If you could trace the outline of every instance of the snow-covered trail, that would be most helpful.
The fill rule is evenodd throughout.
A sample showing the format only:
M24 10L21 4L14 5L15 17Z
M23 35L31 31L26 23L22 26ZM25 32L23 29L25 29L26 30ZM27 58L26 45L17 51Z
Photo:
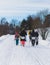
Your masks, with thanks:
M13 51L14 45L11 41L15 38L11 38L14 36L9 35L5 37L2 41L1 43L0 41L0 65L10 65L8 64L9 62ZM13 40L13 42L14 42L14 41Z
M14 49L13 54L11 58L10 63L9 65L24 65L22 64L27 65L39 65L41 64L37 61L39 60L35 58L36 57L31 55L31 51L29 52L26 47L26 49L23 47L19 47L18 45L18 47ZM34 55L36 55L35 53ZM19 48L19 49L18 50L18 48ZM16 53L16 51L17 51L17 52Z
M30 41L28 41L26 42L26 46L25 47L21 46L20 45L16 46L14 38L14 35L10 35L6 38L8 39L5 39L5 40L1 42L0 47L0 65L50 65L50 48L42 46L43 45L39 45L34 47L30 46L28 42ZM28 44L27 45L27 43L28 43Z
M34 47L29 48L31 49L27 48L27 52L29 52L32 57L33 58L37 61L34 63L38 62L39 65L50 65L50 48L41 46L37 46L37 47L32 48ZM31 54L30 52L31 50Z

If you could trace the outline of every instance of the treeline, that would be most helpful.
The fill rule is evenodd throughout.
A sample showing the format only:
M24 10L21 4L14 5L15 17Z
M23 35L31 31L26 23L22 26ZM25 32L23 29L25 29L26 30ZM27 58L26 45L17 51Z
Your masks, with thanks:
M36 29L36 28L46 28L46 27L50 27L50 14L49 14L45 16L43 15L43 20L41 14L40 16L35 16L34 18L32 16L28 16L27 20L23 19L21 23L21 30L23 28L31 30L30 29ZM40 17L41 16L41 17Z
M11 22L7 21L7 20L4 16L2 19L1 17L0 24L0 36L3 35L10 34L14 34L16 30L19 31L20 29L19 25L16 24L17 20L16 19L12 19Z
M43 29L47 27L50 27L50 13L49 15L47 11L41 11L43 12L39 12L36 16L28 16L27 19L23 19L21 22L20 21L18 25L16 25L17 23L16 22L18 21L13 19L11 23L7 23L9 22L5 19L7 18L2 18L0 22L0 37L1 35L10 34L14 34L15 32L16 31L21 32L19 31L23 29L23 28L27 30L30 30L38 28L43 28Z
M19 26L14 27L11 23L10 25L0 25L0 37L2 35L11 34L15 34L15 31L18 31L18 33L20 29Z

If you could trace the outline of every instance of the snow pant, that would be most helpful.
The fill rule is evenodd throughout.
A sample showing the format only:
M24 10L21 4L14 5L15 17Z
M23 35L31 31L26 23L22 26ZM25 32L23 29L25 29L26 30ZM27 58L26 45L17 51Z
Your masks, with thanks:
M23 39L21 42L22 46L26 45L25 44L25 41Z
M35 40L31 40L32 46L36 45L35 44Z
M31 42L33 47L35 44L35 37L31 37Z
M37 40L36 45L38 45L38 41Z
M23 45L25 45L26 37L24 36L19 37L21 38L21 45L25 46Z
M16 45L18 45L19 41L19 39L16 39Z
M38 45L38 37L35 38L36 45Z

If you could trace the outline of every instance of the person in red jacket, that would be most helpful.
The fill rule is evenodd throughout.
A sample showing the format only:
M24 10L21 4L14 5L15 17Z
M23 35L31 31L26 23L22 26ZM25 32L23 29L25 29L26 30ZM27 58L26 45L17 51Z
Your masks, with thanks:
M16 44L17 46L19 42L19 33L17 32L15 32L15 36Z

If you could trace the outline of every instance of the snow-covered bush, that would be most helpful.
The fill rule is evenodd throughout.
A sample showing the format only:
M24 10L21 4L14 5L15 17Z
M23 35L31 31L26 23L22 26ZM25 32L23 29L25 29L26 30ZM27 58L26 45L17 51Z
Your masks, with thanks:
M40 34L41 35L43 40L46 40L48 33L49 33L48 28L41 28L40 30L39 28Z

